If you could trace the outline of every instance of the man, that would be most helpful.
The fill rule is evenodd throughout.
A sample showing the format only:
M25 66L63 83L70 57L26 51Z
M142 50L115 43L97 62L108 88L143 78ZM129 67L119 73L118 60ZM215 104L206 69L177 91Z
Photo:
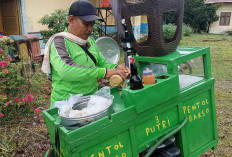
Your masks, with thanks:
M93 39L89 37L93 29L93 25L95 24L95 20L103 20L96 15L96 11L93 5L89 1L83 0L79 0L72 4L69 10L69 15L68 20L69 24L68 29L61 33L57 34L50 38L46 46L48 50L48 61L50 61L49 69L51 69L52 81L51 107L56 101L60 101L69 98L70 94L83 94L85 95L92 94L98 90L98 85L97 78L109 78L114 75L120 75L124 80L130 72L129 68L123 65L109 64L102 55ZM42 66L43 71L44 67Z

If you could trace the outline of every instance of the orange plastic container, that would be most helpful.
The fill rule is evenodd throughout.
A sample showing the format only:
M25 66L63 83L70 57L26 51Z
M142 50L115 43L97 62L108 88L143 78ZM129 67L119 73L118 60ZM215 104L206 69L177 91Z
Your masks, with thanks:
M155 77L152 71L153 70L151 70L147 67L148 68L144 71L143 72L143 78L144 84L155 84Z

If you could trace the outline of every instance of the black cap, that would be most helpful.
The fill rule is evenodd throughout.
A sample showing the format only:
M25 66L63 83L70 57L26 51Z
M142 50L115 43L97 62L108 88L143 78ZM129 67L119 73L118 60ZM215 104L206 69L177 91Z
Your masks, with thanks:
M77 1L73 3L72 4L69 10L69 15L77 16L78 17L84 21L93 21L98 20L103 22L104 20L97 16L96 11L94 7L91 2L90 2L87 0L80 0L78 1Z

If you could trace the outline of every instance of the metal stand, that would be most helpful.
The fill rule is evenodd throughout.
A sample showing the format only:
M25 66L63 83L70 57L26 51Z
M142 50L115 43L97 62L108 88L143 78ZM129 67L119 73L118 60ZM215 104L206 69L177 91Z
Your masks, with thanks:
M115 35L116 33L117 35L117 32L112 34L107 34L107 26L117 26L115 25L108 25L107 22L109 17L112 16L113 16L112 8L108 7L98 7L100 8L96 8L97 13L100 18L104 19L104 25L99 28L99 35L102 36L107 36L111 37ZM101 28L103 27L104 29ZM104 10L104 14L103 12Z

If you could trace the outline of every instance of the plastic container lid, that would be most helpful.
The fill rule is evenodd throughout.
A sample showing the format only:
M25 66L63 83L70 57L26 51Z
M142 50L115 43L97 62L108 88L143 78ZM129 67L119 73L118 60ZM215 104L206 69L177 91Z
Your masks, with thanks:
M35 35L31 34L24 34L26 35L22 35L29 40L38 40L40 38Z
M15 41L16 42L24 42L29 40L24 37L25 36L17 35L10 35L9 37Z
M153 73L154 72L147 67L145 71L143 71L143 75L152 75Z

